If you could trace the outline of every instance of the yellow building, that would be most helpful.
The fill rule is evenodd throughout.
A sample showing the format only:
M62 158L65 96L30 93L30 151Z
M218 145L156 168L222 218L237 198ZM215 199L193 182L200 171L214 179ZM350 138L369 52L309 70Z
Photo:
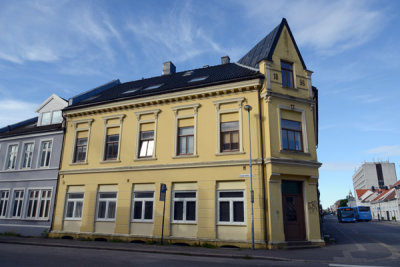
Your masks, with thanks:
M252 244L249 130L250 124L251 140L252 175L254 194L254 234L255 246L261 248L283 247L299 240L304 244L323 244L320 233L317 192L319 163L317 159L317 90L311 84L311 71L307 70L287 23L285 19L237 63L230 63L229 57L222 57L221 64L177 73L171 61L164 63L162 76L125 83L115 81L72 98L64 112L66 128L53 226L51 237L58 237L119 239L129 241L159 241L163 233L164 242L195 244L208 243L220 246L229 245L248 247ZM160 200L162 183L166 185L165 201ZM245 109L246 105L252 106L251 112Z

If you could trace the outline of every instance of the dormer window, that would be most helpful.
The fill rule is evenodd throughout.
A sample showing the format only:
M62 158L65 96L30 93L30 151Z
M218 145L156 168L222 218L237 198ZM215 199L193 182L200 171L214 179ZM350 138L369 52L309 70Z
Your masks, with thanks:
M294 87L293 78L293 64L289 62L281 61L281 68L282 82L282 86L285 87L293 88Z
M45 125L61 123L62 121L62 114L61 110L57 110L57 111L50 112L46 112L42 113L41 120L41 125Z

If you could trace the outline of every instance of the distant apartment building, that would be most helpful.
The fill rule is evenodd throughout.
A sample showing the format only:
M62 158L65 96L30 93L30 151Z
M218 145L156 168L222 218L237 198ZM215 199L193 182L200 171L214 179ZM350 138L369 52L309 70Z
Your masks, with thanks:
M61 152L64 132L62 125L63 119L61 110L67 106L67 101L53 94L35 110L40 116L0 128L0 232L14 233L29 236L39 236L46 233L50 230L52 218Z
M397 180L395 168L395 164L387 162L365 162L355 173L352 178L353 178L353 184L354 190L361 189L381 188L394 184Z

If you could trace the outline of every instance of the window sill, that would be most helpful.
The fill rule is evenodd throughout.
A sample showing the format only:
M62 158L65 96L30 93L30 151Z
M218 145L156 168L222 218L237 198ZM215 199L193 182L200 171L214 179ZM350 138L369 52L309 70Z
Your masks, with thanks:
M219 222L218 224L217 222L217 226L234 226L247 227L247 225L243 223L230 223L226 222L228 223L223 223Z
M142 158L135 158L134 161L148 161L157 160L157 158L155 157L144 157Z
M86 162L73 162L69 164L70 166L81 165L88 165L88 162L84 161Z
M172 222L171 223L171 224L184 225L197 225L197 222L184 222L174 221Z
M115 219L96 219L96 222L102 222L115 223Z
M230 152L219 152L214 155L218 156L233 155L241 154L245 154L245 152L241 151L232 151Z
M113 163L119 163L122 161L118 160L103 160L99 162L101 163L99 164Z
M64 218L64 221L80 221L83 219L79 218Z
M296 90L296 91L300 89L294 87L290 87L284 86L282 85L283 90L284 89L287 89Z
M197 155L176 155L172 157L173 159L186 158L196 158L200 156Z
M294 154L307 156L311 156L311 154L307 152L298 151L290 150L280 150L281 153L288 154Z
M141 220L132 220L131 223L145 223L152 224L155 222L153 220L149 221L151 220L147 221Z

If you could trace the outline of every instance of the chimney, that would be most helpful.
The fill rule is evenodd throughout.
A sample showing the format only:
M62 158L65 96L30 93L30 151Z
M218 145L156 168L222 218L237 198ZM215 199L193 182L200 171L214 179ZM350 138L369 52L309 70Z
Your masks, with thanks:
M166 62L164 62L163 65L163 70L162 74L165 75L173 74L176 73L176 68L174 64L170 61Z
M222 57L221 58L221 64L226 64L230 63L230 57L228 56L224 56Z

